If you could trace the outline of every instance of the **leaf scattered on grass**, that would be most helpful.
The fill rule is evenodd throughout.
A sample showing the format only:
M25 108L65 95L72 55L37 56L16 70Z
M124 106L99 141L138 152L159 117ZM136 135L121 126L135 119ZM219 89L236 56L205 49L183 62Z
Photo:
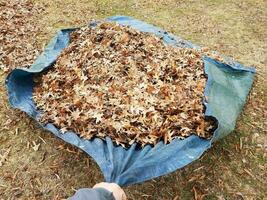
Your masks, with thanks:
M36 38L37 34L40 29L36 26L36 22L34 16L42 11L44 9L36 4L35 4L30 0L12 0L8 1L0 1L0 22L1 26L0 33L0 69L7 72L16 67L25 67L31 64L38 54L37 45L32 38Z
M33 143L33 147L32 147L34 151L38 151L40 146L40 143L36 143L35 141L31 142Z
M0 167L3 166L3 165L6 161L11 149L11 147L6 150L5 151L3 154L0 154Z

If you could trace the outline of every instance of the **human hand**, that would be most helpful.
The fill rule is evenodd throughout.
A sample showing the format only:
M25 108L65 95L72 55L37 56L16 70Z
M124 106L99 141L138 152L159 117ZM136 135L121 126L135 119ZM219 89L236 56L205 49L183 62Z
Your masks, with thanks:
M97 184L92 188L103 188L109 191L110 192L112 192L115 199L116 200L127 200L126 195L122 188L118 185L116 183L112 183L102 182Z

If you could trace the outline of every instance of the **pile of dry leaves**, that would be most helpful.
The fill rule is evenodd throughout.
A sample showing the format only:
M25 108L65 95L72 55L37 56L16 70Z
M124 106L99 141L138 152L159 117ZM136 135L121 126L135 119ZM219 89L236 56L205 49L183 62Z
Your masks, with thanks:
M193 49L175 48L164 44L162 40L151 34L143 33L131 28L108 22L103 22L94 27L84 27L72 33L70 45L62 51L53 68L46 73L36 79L36 85L33 98L38 108L43 111L40 120L46 123L51 122L63 131L72 130L84 138L89 139L96 136L102 138L109 136L115 143L126 146L136 142L142 145L151 144L155 145L161 139L168 143L175 138L183 138L193 134L206 138L210 137L215 126L215 122L204 118L203 92L207 78L204 72L202 54Z
M37 46L35 40L39 30L36 25L36 22L34 16L39 13L44 9L35 3L29 0L10 0L8 1L0 1L0 64L0 68L4 68L5 71L8 71L16 67L24 67L30 65L38 54Z

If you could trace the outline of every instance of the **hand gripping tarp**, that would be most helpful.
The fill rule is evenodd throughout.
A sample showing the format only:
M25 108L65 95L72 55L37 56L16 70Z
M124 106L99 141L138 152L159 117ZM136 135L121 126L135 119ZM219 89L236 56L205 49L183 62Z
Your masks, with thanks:
M228 58L225 58L228 64L224 64L204 56L205 73L209 76L205 89L205 96L207 96L208 102L203 101L206 107L205 115L215 117L218 122L218 127L210 140L205 140L193 135L183 140L176 139L166 146L162 141L154 147L147 145L142 149L135 143L128 149L115 145L108 136L105 140L97 138L90 140L85 140L79 137L74 132L68 132L63 134L52 124L40 125L68 143L76 146L84 151L88 154L96 161L104 175L106 182L115 182L121 185L127 185L145 181L174 171L187 165L201 156L211 145L215 141L225 136L234 130L236 120L243 107L252 84L255 72L254 68L246 68ZM53 66L62 49L68 46L70 33L76 29L63 29L57 33L55 37L50 42L44 51L29 69L14 69L8 76L6 80L6 85L11 106L20 109L36 120L39 113L32 99L32 95L34 84L33 77ZM150 32L163 39L165 43L175 46L191 48L199 48L199 47L174 35L168 33L161 29L138 20L129 17L121 16L114 16L106 20L115 21L123 25L128 25L138 30L145 32ZM94 26L96 23L92 23L88 26Z

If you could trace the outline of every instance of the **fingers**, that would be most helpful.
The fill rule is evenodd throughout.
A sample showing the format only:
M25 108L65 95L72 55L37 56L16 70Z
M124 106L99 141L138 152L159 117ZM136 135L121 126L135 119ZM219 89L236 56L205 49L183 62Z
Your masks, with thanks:
M118 185L115 183L109 183L104 182L96 184L93 188L103 188L113 193L113 195L115 199L116 200L127 200L126 195L122 188Z

